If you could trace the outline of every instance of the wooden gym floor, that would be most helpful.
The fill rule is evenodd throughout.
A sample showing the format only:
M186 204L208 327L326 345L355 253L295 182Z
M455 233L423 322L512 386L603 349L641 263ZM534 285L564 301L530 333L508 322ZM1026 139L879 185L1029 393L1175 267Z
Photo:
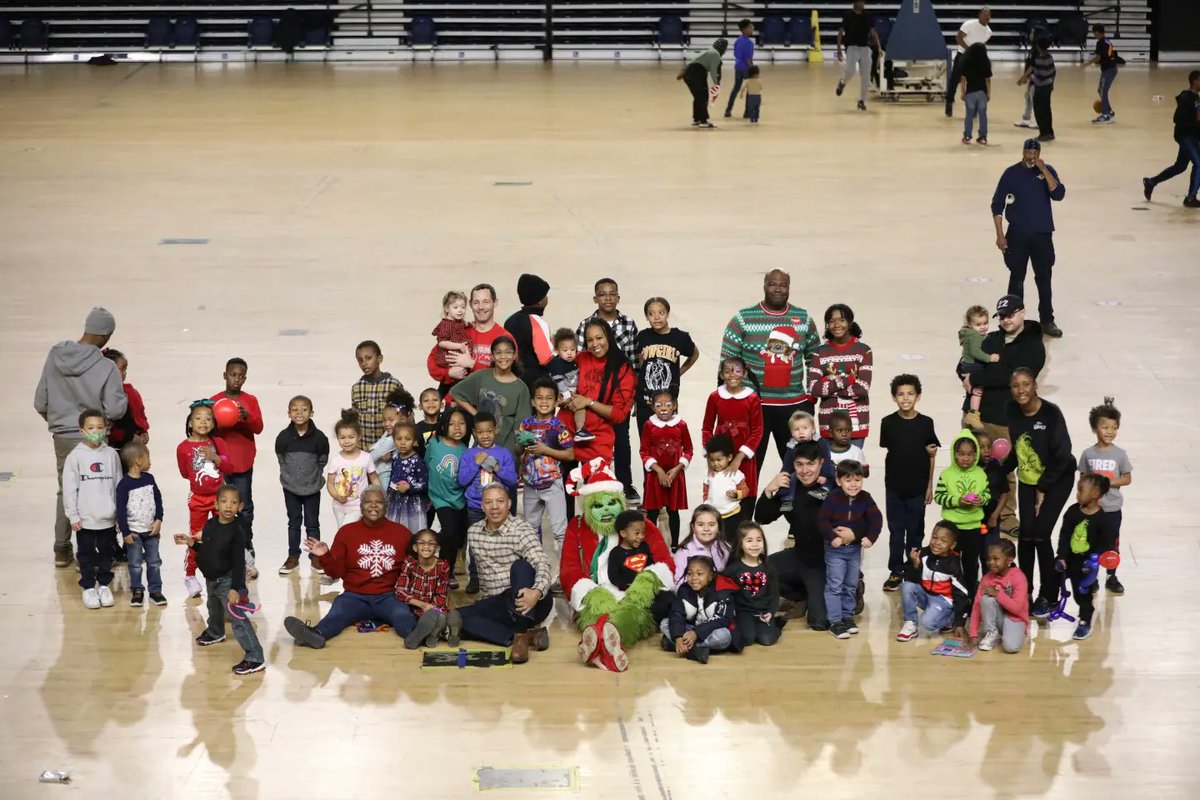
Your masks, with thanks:
M930 657L931 643L897 644L898 596L882 594L884 547L870 553L864 633L846 644L792 622L778 647L716 658L704 669L641 644L626 675L610 675L574 663L574 634L558 608L551 650L516 670L429 672L391 636L346 633L321 652L296 649L280 624L289 613L316 620L329 602L306 568L286 579L273 573L285 553L284 517L271 450L292 394L313 396L318 424L328 430L356 377L353 344L369 336L383 343L386 366L414 391L430 383L422 367L443 291L489 280L500 289L499 318L514 310L517 274L536 271L553 285L548 321L572 326L588 311L594 278L614 276L635 319L646 296L665 294L704 354L683 390L682 411L697 433L723 326L733 310L756 301L766 268L791 270L794 300L818 315L833 301L852 304L876 354L875 420L891 410L886 384L896 372L916 371L944 442L957 430L956 331L967 305L994 303L1006 283L987 208L998 174L1021 155L1015 66L997 66L990 149L960 146L961 115L948 122L936 104L871 104L867 114L833 95L834 65L766 67L762 125L691 131L688 96L670 66L527 66L50 67L0 70L0 267L0 345L7 379L0 391L0 472L16 473L0 490L6 558L0 589L1 797L246 798L469 797L477 767L573 768L583 798L884 796L921 792L967 797L1197 797L1200 773L1189 739L1198 710L1199 631L1188 590L1200 566L1193 490L1198 359L1193 346L1200 213L1181 208L1182 178L1142 202L1140 179L1172 161L1171 99L1184 85L1186 68L1127 67L1115 85L1116 125L1091 127L1095 74L1062 63L1054 103L1059 140L1044 150L1068 188L1057 208L1057 308L1067 338L1051 342L1041 392L1065 408L1078 451L1090 441L1086 409L1111 393L1126 415L1120 440L1138 467L1127 498L1122 598L1099 595L1095 636L1073 644L1068 623L1042 628L1021 655L981 654L969 661ZM51 566L53 470L49 437L29 402L49 345L78 335L87 309L97 303L117 314L115 345L131 356L130 378L147 399L156 472L167 502L167 533L182 529L186 488L172 462L189 400L220 390L224 359L241 354L268 419L256 471L259 631L269 658L265 675L235 678L236 643L196 651L204 607L183 599L179 550L164 543L167 608L130 609L123 589L113 610L84 611L72 571ZM71 790L37 784L43 769L71 770ZM163 238L207 238L204 246L159 246ZM694 502L702 471L689 474ZM867 453L883 462L873 433Z

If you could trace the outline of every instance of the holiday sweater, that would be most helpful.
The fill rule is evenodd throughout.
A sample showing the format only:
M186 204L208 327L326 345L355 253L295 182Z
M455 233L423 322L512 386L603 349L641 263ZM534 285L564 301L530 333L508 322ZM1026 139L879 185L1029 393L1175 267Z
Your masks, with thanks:
M744 386L734 395L723 384L709 396L702 424L702 444L706 446L714 435L727 434L732 438L735 451L741 452L744 458L739 467L744 476L750 495L757 494L758 476L755 454L763 435L763 415L761 398L749 387Z
M408 554L412 533L404 526L384 519L372 526L362 519L342 526L336 534L327 554L320 556L321 567L330 578L342 580L345 592L374 595L392 593L395 589L403 560Z
M777 612L779 603L779 587L765 557L759 565L751 566L739 559L728 563L724 573L739 587L734 598L736 612L758 615Z
M642 507L646 509L682 510L688 508L688 501L685 475L680 471L669 488L662 487L657 474L652 468L656 465L666 473L680 464L686 470L693 456L693 443L687 426L680 416L676 415L665 423L656 416L649 419L641 431L639 452L646 474Z
M1012 448L1004 463L1007 472L1017 471L1017 478L1020 483L1035 486L1043 492L1061 482L1073 480L1076 462L1071 452L1071 441L1065 418L1057 405L1043 399L1037 412L1027 417L1013 400L1008 405L1008 426Z
M255 435L261 434L264 428L263 416L258 401L253 395L243 392L237 395L229 395L223 391L212 396L213 402L228 398L244 408L247 414L247 419L238 421L232 426L219 429L219 434L226 444L229 456L231 474L243 473L253 469L256 453Z
M927 593L945 598L952 606L952 625L963 625L970 609L970 597L965 587L961 559L957 554L951 553L942 556L934 555L927 545L920 550L920 567L914 567L908 558L905 562L904 579L908 582L920 585Z
M1014 564L1002 576L989 572L985 573L978 586L970 617L969 636L978 637L982 613L981 608L982 598L986 596L983 589L995 586L998 590L994 598L1000 605L1008 619L1023 624L1029 624L1029 592L1027 580L1022 572Z
M979 466L979 443L969 429L963 429L951 443L951 462L939 476L934 494L934 500L942 509L942 519L962 529L978 528L984 520L984 509L991 498L990 482L984 469ZM968 439L976 446L972 467L964 470L957 465L954 454L957 443ZM971 494L977 495L979 505L966 507L959 505L962 498Z
M809 393L819 399L820 405L818 415L821 437L828 437L831 414L841 408L849 413L852 426L851 438L866 438L869 433L869 407L868 398L873 368L872 349L853 336L844 344L826 342L816 349L809 364L808 375Z
M191 495L214 496L224 483L224 475L233 472L225 443L221 438L213 437L204 441L192 441L186 438L177 448L177 462L181 476L189 481ZM209 446L216 450L217 460L213 461L204 452Z
M806 367L820 344L818 333L807 311L791 305L779 312L768 311L761 303L737 311L724 330L721 349L721 358L733 356L742 358L751 372L759 378L759 394L764 406L789 406L804 402L813 402L814 398L806 391ZM767 350L768 338L774 332L778 341L790 341L787 351L781 354Z

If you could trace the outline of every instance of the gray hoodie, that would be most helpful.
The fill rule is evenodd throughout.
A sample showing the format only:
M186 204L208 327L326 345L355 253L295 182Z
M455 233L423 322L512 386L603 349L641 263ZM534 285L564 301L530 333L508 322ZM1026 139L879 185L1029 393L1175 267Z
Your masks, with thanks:
M48 355L34 396L34 408L47 421L50 432L56 436L79 434L79 413L88 408L97 408L111 421L120 420L126 412L128 404L119 372L114 363L103 355L98 347L73 341L64 341L53 346Z
M81 442L68 455L64 463L63 476L63 511L72 524L80 522L84 530L102 530L115 527L116 518L116 486L121 477L121 466L117 452L106 444L94 449Z

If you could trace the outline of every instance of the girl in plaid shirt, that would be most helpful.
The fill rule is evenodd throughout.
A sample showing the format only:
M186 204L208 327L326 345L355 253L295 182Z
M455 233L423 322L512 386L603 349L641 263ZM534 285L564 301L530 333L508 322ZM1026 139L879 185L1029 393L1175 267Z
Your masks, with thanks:
M447 599L451 570L448 562L438 557L438 543L436 533L426 528L416 534L413 545L416 556L408 555L402 564L394 592L396 597L409 605L418 622L413 631L405 637L405 648L416 649L424 639L426 647L435 647L446 628L448 613Z

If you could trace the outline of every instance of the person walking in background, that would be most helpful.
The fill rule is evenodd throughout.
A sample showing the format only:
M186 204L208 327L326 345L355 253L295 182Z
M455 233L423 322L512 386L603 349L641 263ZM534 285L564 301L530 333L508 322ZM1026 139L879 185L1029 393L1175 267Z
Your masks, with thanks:
M986 44L990 39L993 33L990 27L991 13L990 9L986 6L980 9L976 19L965 21L956 34L957 51L948 78L945 95L945 115L949 117L953 116L954 94L960 84L962 61L968 47L977 43Z
M1118 72L1118 64L1124 61L1119 61L1113 44L1106 36L1104 25L1096 24L1091 27L1096 40L1095 54L1090 60L1083 63L1084 68L1093 64L1099 64L1101 72L1098 87L1098 92L1101 105L1100 115L1091 122L1094 124L1111 124L1115 115L1110 102L1109 93Z
M962 98L966 106L962 144L967 145L971 143L973 121L978 116L979 124L978 144L987 145L988 122L987 111L990 95L992 73L990 59L985 45L980 43L970 45L963 57L961 68L961 86Z
M1033 111L1039 133L1037 140L1042 143L1055 140L1052 115L1051 98L1056 76L1056 68L1053 56L1050 51L1050 41L1049 36L1043 35L1034 40L1032 57L1028 62L1022 77L1018 81L1018 86L1028 82L1033 84Z
M740 35L734 43L735 73L735 81L727 103L724 115L727 118L731 117L733 107L744 79L749 77L749 69L753 66L754 42L752 37L754 32L753 23L748 19L741 19L738 24ZM749 101L748 101L742 117L747 118L751 117Z
M852 79L857 71L860 78L860 95L857 105L858 110L865 111L868 88L872 62L872 44L877 48L882 49L878 35L874 27L874 17L866 12L864 0L855 0L851 11L845 14L837 32L837 46L836 57L839 62L843 60L843 44L845 44L845 72L839 80L835 92L837 96L841 96L848 81Z
M1200 208L1200 201L1196 198L1200 189L1200 70L1192 70L1188 76L1189 87L1176 96L1176 108L1173 119L1174 125L1174 138L1179 147L1176 162L1153 177L1143 178L1144 197L1150 202L1155 186L1183 173L1191 162L1191 172L1189 190L1183 202L1184 207Z

